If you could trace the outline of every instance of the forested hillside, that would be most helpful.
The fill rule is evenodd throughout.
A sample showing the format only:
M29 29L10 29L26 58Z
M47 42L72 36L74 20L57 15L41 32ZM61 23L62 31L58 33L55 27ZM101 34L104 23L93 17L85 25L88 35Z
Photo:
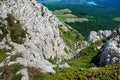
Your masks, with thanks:
M79 32L87 39L88 36L91 30L92 31L104 30L108 29L113 30L114 28L119 26L120 25L120 21L113 20L115 19L113 18L120 17L120 11L116 9L104 8L96 7L92 6L88 6L76 4L75 5L73 4L63 4L59 5L55 4L56 5L52 4L43 4L45 5L52 11L54 12L55 10L66 9L66 8L72 11L71 14L75 15L79 18L86 18L90 21L80 22L79 21L73 22L65 22L68 24ZM60 19L61 19L62 16L57 17ZM57 16L59 14L58 12ZM68 13L63 13L66 14Z

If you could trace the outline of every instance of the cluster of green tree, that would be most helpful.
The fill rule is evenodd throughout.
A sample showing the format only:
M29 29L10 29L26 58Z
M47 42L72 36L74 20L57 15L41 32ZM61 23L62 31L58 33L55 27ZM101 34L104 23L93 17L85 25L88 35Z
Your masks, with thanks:
M45 4L49 9L53 11L57 9L60 10L58 9L63 9L67 8L71 10L73 12L71 13L81 18L86 18L90 20L86 22L80 22L70 23L66 23L68 24L79 32L87 39L88 36L90 31L97 31L101 29L102 30L103 30L107 29L112 30L116 27L120 25L120 22L118 21L116 21L112 18L119 17L120 15L120 11L115 9L106 8L102 8L90 6L75 4L76 5L70 4L64 4L66 5L62 4L60 5L52 4Z

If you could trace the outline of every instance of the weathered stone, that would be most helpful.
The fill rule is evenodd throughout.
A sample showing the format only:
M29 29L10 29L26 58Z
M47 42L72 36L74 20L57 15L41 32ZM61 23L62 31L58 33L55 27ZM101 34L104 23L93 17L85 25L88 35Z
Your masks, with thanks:
M104 43L103 47L99 50L101 51L98 57L99 60L98 65L101 66L108 64L117 63L115 62L120 62L120 48L118 46L119 43L115 40L114 39L110 39L108 42Z
M98 32L94 31L91 31L89 37L89 43L95 42L99 40L104 39L110 36L111 36L112 32L109 30L103 30L105 31L99 30Z
M58 26L61 25L65 27L64 24L63 24L53 15L52 14L48 9L41 4L36 2L36 0L2 0L4 1L0 1L0 17L4 18L3 19L7 18L8 13L9 14L11 14L21 23L23 30L24 28L27 32L28 33L26 38L24 39L24 43L22 44L18 44L11 41L10 34L6 35L7 39L6 38L0 43L0 47L2 48L6 48L8 46L6 43L6 41L8 41L10 46L11 44L13 48L10 49L12 49L10 53L13 54L17 53L18 52L22 54L23 58L23 60L19 58L16 61L26 66L34 67L42 69L45 72L54 72L52 64L47 61L46 59L53 58L67 58L67 55L64 49L66 46L63 41L61 37L60 36ZM16 23L16 21L13 22ZM1 44L2 42L2 46ZM10 64L12 64L11 62Z

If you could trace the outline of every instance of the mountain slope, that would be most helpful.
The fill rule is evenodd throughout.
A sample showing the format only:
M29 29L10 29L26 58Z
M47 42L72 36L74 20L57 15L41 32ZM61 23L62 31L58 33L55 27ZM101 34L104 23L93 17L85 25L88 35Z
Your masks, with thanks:
M59 58L60 56L60 55L65 57L65 54L64 49L65 45L63 41L60 37L58 28L59 22L56 18L56 17L52 15L50 11L48 11L48 9L40 4L39 4L34 0L25 0L27 1L21 0L17 0L19 1L13 0L8 0L4 1L0 1L1 5L0 6L0 15L3 19L8 18L8 26L7 24L6 27L10 27L14 25L9 25L12 21L12 18L10 22L9 19L10 18L15 17L16 21L14 19L13 22L15 22L18 20L22 26L20 27L23 28L26 32L26 38L25 38L23 43L21 44L17 43L19 42L12 41L11 35L10 37L5 37L10 35L8 34L3 38L6 40L1 41L2 45L6 45L6 42L7 42L11 45L12 45L14 49L10 52L11 54L18 53L23 53L21 54L25 57L22 59L22 58L17 60L17 62L19 62L22 64L29 66L40 68L44 69L44 71L48 71L49 72L53 71L51 68L51 64L47 61L44 59L55 58L55 57L57 54ZM17 28L19 28L18 24L16 27ZM16 33L11 33L12 35ZM14 39L20 39L18 38L14 37L16 38ZM5 48L7 49L7 47L2 47ZM14 35L17 36L19 35ZM4 42L2 41L6 41ZM48 65L50 66L47 66Z
M120 72L116 70L120 70L119 64L112 65L104 68L98 68L92 63L98 62L97 63L103 65L109 64L105 61L110 58L110 64L115 63L120 61L119 52L120 52L119 47L119 40L120 28L118 28L112 32L112 31L105 30L107 31L101 31L101 29L98 33L94 31L90 33L89 41L85 46L85 41L84 41L82 36L78 32L74 30L69 26L63 23L59 22L59 20L45 7L41 4L39 4L34 0L4 0L6 1L1 0L0 3L0 79L3 80L35 80L39 80L43 79L44 80L48 80L65 79L65 80L69 79L73 80L80 79L95 79L93 80L100 79L120 79L119 76ZM111 51L110 55L108 57L109 51ZM71 67L69 68L65 68L65 69L62 67ZM41 72L48 72L47 74ZM92 67L96 67L97 68L90 68ZM94 56L96 58L93 60ZM56 69L56 74L54 74ZM84 49L82 48L87 47ZM109 71L112 70L112 72ZM110 44L112 43L113 45ZM111 58L109 57L112 56ZM66 64L68 63L69 65ZM100 77L103 76L105 77ZM88 45L89 42L89 46Z
M36 2L35 0L10 0L6 0L4 1L0 1L0 25L1 23L0 30L0 49L1 53L6 53L10 55L11 56L7 58L8 64L20 63L21 65L38 68L42 69L42 71L47 72L54 72L53 68L53 64L55 64L60 61L61 62L62 60L71 58L74 54L76 50L82 48L83 45L84 47L84 42L82 36L71 28L64 24L60 22L59 21L48 9L41 4ZM71 35L75 40L69 40L71 39ZM68 37L65 36L65 37L61 35L68 35ZM72 32L74 33L72 34L68 34ZM66 40L70 42L66 42ZM78 40L79 38L80 40L80 41ZM77 40L75 39L78 38ZM71 41L72 41L72 45L71 42Z

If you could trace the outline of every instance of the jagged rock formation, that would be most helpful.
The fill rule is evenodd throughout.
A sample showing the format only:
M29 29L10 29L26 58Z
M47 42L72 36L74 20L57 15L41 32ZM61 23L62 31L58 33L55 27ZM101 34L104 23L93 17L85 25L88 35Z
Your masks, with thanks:
M89 41L88 42L90 43L95 42L101 39L104 39L108 37L112 34L112 31L110 30L103 30L105 31L99 30L98 32L94 31L91 31L89 37Z
M112 35L108 37L110 38L105 39L105 40L102 47L101 48L99 53L96 58L96 60L99 60L95 63L99 66L103 66L107 64L110 64L120 62L120 27L116 28L113 32L109 32L111 33L107 35Z
M36 0L1 0L0 3L0 51L5 54L6 53L10 55L7 59L8 66L9 65L19 63L22 65L42 69L43 72L54 72L53 67L55 65L51 64L56 62L56 63L65 59L68 59L72 57L76 54L75 50L85 47L84 42L82 36L77 33L71 28L64 24L60 22L59 21L48 9L41 4L36 2ZM69 40L69 36L67 39L66 34L74 39ZM3 66L4 62L3 64L2 62L0 66Z
M23 58L20 58L16 59L18 63L28 66L39 68L46 72L54 72L52 68L52 64L48 61L45 59L53 59L57 57L58 58L66 58L66 53L64 50L65 46L66 47L61 37L60 36L58 26L61 24L55 16L45 7L42 4L38 3L34 0L1 0L0 3L0 16L1 20L0 21L2 25L4 22L4 30L2 30L3 26L1 26L0 35L2 36L0 44L0 49L6 48L4 49L10 50L10 52L5 52L12 54L21 53ZM6 33L4 36L1 34L4 34L5 32L6 30ZM21 30L19 34L16 33L19 32L20 29ZM11 26L16 26L12 28ZM22 42L18 42L21 40L22 40ZM14 30L16 31L18 32L14 32ZM18 36L20 37L15 37ZM18 40L15 40L16 39Z

